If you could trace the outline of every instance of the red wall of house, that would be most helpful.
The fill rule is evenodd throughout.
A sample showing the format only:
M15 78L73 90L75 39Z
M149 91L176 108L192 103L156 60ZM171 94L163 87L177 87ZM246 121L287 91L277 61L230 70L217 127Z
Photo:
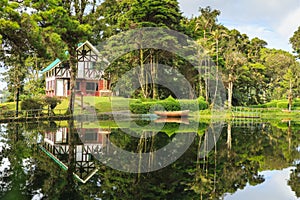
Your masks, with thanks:
M101 96L100 90L108 90L109 84L109 82L105 80L97 80L93 81L89 80L90 81L84 80L85 79L79 80L77 78L77 82L80 82L80 86L79 90L75 90L75 94L78 96L82 96L80 95L87 96ZM93 82L97 84L98 84L98 86L97 90L86 90L86 88L87 82ZM55 87L54 85L52 90L46 90L46 95L49 96L55 96ZM67 94L69 96L71 92L68 89ZM76 85L75 86L76 88Z

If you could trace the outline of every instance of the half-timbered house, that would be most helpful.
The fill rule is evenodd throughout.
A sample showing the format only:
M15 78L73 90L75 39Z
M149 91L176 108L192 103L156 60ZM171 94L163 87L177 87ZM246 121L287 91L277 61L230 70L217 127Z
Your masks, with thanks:
M79 44L77 50L77 72L75 89L77 95L90 96L106 96L110 94L110 90L109 81L104 78L104 71L100 70L98 66L99 60L98 56L99 54L98 50L88 41ZM70 93L70 69L67 62L63 62L58 58L40 72L45 75L46 87L46 96L68 96Z

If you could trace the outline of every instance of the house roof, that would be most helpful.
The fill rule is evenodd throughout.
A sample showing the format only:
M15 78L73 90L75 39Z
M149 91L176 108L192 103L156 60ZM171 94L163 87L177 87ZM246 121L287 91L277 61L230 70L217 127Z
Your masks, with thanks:
M42 70L39 72L42 74L46 72L47 72L55 67L62 62L61 61L61 60L57 58L56 60L52 62L52 63ZM83 46L86 45L94 52L97 54L99 54L99 51L88 41L83 42L85 43L79 43L78 46L77 50ZM66 52L67 54L67 51Z
M79 43L78 46L77 50L81 48L82 46L87 45L91 50L97 54L99 54L99 51L88 41L83 42L85 43Z
M56 66L61 63L61 60L57 58L55 61L54 61L49 65L41 71L39 72L42 74L50 70Z

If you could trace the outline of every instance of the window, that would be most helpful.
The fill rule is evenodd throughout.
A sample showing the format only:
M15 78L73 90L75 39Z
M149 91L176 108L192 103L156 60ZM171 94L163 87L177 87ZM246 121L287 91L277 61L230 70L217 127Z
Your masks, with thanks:
M76 82L75 90L80 90L80 82Z
M90 69L94 70L99 68L99 63L98 66L96 62L89 62L89 69Z
M97 141L97 133L93 132L86 132L84 136L84 141Z
M93 82L87 82L86 85L86 90L95 91L97 90L97 84Z

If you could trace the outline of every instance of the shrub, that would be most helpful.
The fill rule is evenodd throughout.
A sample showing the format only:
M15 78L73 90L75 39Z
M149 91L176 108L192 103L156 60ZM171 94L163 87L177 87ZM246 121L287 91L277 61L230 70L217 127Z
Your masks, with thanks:
M134 102L136 103L131 103L130 106L130 110L132 113L139 114L144 114L149 113L149 111L151 107L153 104L154 103L144 102L146 103L138 102Z
M61 99L60 99L56 97L52 97L46 96L44 99L45 104L49 106L52 111L57 105L61 103Z
M288 103L286 102L278 102L277 104L277 108L286 109L288 108Z
M251 108L266 108L266 105L264 104L257 104L259 105L254 105L248 106Z
M199 105L197 100L182 100L180 101L181 109L182 110L189 110L194 111L199 109Z
M295 108L300 107L300 102L299 101L295 101L294 103L293 101L292 107Z
M43 105L43 104L39 99L31 98L26 98L28 99L24 99L21 103L21 110L33 110L42 109Z
M274 101L269 102L265 104L265 107L268 108L276 108L277 106L277 101L274 100Z
M197 100L198 102L199 110L204 110L208 108L208 104L204 99L203 97L199 97Z
M21 103L21 110L34 110L30 112L31 114L36 115L40 112L38 110L43 108L43 103L39 100L41 99L30 98L26 98L28 99L24 99Z
M195 100L182 100L180 101L181 109L182 110L189 110L193 111L200 110L204 110L208 108L208 105L206 101L202 98L199 98Z
M146 102L138 101L135 102L130 104L130 110L132 113L139 114L143 114L150 113L152 109L153 111L160 110L172 111L185 110L189 110L194 111L198 109L203 110L208 108L208 105L204 99L184 100L177 100L170 96L169 97L163 100L155 101L150 101Z
M174 99L171 95L169 97L163 100L164 101L171 101L176 102L178 100Z
M178 101L174 100L175 101L166 99L158 102L166 111L176 111L181 110L180 103Z

